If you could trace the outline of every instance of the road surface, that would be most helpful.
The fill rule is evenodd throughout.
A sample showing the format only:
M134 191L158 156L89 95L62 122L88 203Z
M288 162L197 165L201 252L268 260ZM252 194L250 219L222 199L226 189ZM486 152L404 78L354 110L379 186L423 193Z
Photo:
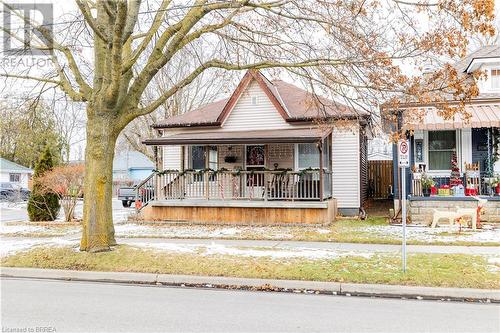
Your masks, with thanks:
M78 282L1 279L2 330L44 327L52 328L59 332L75 331L98 332L126 331L131 332L171 331L194 332L239 332L243 331L304 332L342 332L346 331L363 332L500 332L500 306L493 304L464 303L316 295L176 288L155 286L144 286Z
M0 201L0 222L28 221L27 202L19 202L11 203L13 202ZM120 200L114 199L112 201L113 218L115 222L125 221L128 215L134 212L134 208L123 208ZM83 202L79 201L75 209L75 217L82 218L83 214ZM58 218L63 220L64 213L61 207Z

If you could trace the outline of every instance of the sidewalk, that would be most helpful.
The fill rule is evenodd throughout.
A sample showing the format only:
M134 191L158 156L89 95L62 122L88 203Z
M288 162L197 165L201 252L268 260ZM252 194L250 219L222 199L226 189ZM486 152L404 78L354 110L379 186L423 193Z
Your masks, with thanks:
M209 245L213 244L229 246L248 247L254 247L291 248L305 248L329 250L358 251L361 252L401 252L401 245L376 244L354 243L318 242L296 241L283 241L261 240L234 240L212 239L188 239L150 238L117 238L118 244L125 244L134 245L134 243L167 243L197 245ZM408 253L424 253L447 254L491 255L500 255L500 247L488 246L452 246L430 245L408 245L407 248Z
M400 298L432 299L445 300L500 302L500 290L484 289L471 289L424 287L392 285L361 284L330 282L287 280L255 279L205 276L175 275L147 273L115 272L100 272L65 270L2 267L0 271L2 278L24 278L115 283L140 284L186 287L233 289L260 291L269 291L352 296L366 296Z

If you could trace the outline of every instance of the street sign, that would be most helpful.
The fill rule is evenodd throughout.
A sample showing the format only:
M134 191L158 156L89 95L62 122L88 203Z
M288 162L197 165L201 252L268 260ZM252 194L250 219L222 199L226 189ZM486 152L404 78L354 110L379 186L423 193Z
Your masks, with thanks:
M404 168L406 168L410 166L409 155L409 141L405 139L402 139L398 141L398 153L399 167Z
M407 217L406 206L406 170L410 165L409 157L410 147L410 143L407 139L402 139L398 141L398 155L399 165L401 172L401 198L402 220L402 264L403 272L406 272L407 265L406 263L407 259L406 248L406 221Z

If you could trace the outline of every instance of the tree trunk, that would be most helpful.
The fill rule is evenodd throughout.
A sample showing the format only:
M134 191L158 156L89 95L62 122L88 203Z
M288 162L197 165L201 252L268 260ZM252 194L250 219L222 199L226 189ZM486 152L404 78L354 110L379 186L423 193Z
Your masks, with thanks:
M85 158L84 210L83 215L83 226L82 237L79 250L93 252L100 252L110 250L110 246L116 245L112 215L112 172L114 153L117 136L113 127L113 119L109 113L105 116L89 116L87 123L87 138Z

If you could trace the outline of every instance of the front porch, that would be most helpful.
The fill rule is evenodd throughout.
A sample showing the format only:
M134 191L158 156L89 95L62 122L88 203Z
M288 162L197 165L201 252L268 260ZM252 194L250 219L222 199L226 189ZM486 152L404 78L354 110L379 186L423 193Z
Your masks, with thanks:
M141 211L141 217L146 220L179 221L202 223L278 224L326 224L333 221L337 213L336 201L331 197L331 171L309 169L296 172L288 170L260 171L224 170L226 169L214 170L207 169L198 171L193 170L179 171L157 171L137 186L137 196L145 207Z
M300 128L277 131L211 132L180 134L153 139L147 143L157 147L159 158L165 158L157 163L159 169L137 186L137 196L142 202L141 214L143 219L154 220L209 223L270 224L325 224L333 221L337 212L336 200L332 199L332 139L331 130Z

